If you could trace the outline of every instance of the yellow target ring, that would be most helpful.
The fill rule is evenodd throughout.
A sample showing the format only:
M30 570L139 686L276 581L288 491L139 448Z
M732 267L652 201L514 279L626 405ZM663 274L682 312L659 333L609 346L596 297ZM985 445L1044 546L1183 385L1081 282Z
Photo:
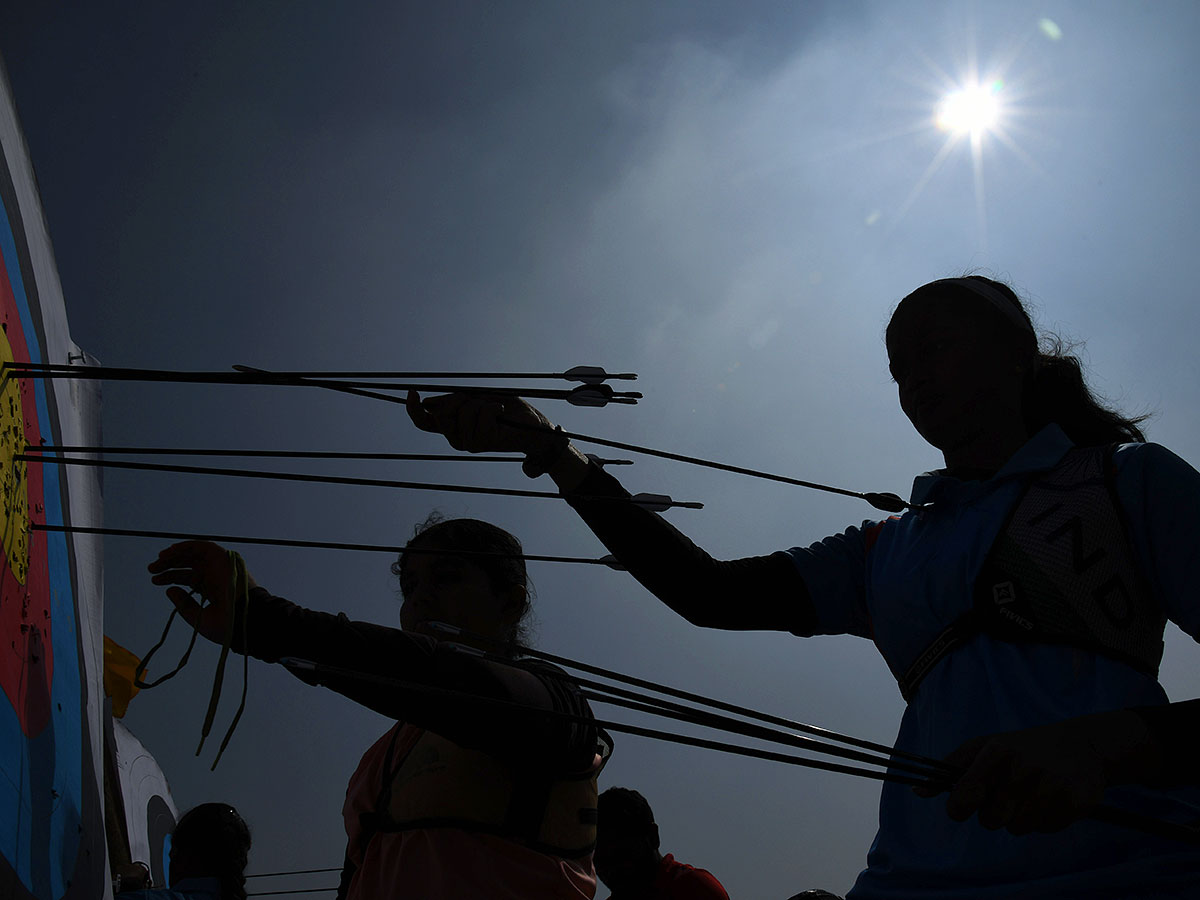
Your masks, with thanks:
M0 491L3 501L0 507L0 537L10 570L19 584L25 584L29 566L28 540L30 525L26 462L13 459L15 455L24 453L26 445L19 379L5 377L0 395ZM15 361L5 328L0 328L0 361L7 363Z

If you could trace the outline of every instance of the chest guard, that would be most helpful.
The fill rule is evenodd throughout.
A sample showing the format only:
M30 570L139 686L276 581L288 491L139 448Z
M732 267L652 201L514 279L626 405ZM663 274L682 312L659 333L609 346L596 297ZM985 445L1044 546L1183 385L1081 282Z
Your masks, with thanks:
M903 696L908 701L923 677L949 652L980 632L1008 641L1070 645L1114 658L1156 676L1163 652L1165 612L1155 603L1140 573L1124 527L1112 479L1111 447L1072 448L1055 468L1036 477L1024 491L990 549L975 582L973 609L948 626L897 679Z
M544 853L569 859L581 858L592 852L596 840L597 776L608 754L598 753L589 772L563 776L517 767L483 752L467 749L433 732L424 731L397 765L390 762L385 768L385 783L376 815L376 831L393 832L424 828L450 827L499 835Z

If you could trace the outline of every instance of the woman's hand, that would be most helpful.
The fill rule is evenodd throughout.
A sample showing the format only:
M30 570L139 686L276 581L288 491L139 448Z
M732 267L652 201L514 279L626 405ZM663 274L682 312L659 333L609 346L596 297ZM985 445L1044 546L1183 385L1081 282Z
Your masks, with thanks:
M587 458L573 447L544 415L518 397L480 394L449 394L422 399L414 390L407 395L406 407L411 420L421 430L442 434L455 449L471 452L521 452L526 455L525 472L533 478L547 472L563 492L572 490L583 481L588 470Z
M553 435L554 425L537 410L518 397L478 394L448 394L421 399L414 390L407 395L406 407L410 418L417 428L429 432L442 434L453 448L471 453L512 451L536 455L557 440ZM516 422L530 427L520 428L500 423L502 419Z
M1014 834L1058 831L1100 807L1106 787L1152 777L1156 751L1142 718L1124 709L1111 712L1080 717L1052 724L971 739L947 756L945 761L963 772L949 793L945 809L952 819L964 821L977 812L981 826L991 829L1006 828ZM917 789L918 794L932 798L938 791Z
M234 566L228 551L217 544L205 541L186 541L174 544L161 551L157 559L148 565L154 585L173 585L165 592L182 618L208 640L223 645L235 622L235 613L233 588ZM191 595L192 590L209 602L203 606ZM255 584L247 571L247 588Z

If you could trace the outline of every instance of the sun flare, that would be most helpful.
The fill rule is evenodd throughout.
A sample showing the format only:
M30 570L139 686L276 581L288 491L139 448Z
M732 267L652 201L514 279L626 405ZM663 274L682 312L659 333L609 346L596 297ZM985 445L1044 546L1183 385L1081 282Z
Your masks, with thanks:
M965 163L969 168L978 248L987 251L987 201L983 162L1006 164L1005 156L1017 159L1036 175L1046 177L1034 156L1022 145L1025 139L1039 136L1030 126L1048 107L1031 105L1031 99L1049 90L1040 73L1045 67L1038 57L1047 52L1047 44L1065 41L1062 29L1049 18L1035 23L1032 32L1014 34L1010 40L995 44L982 59L978 47L980 34L968 23L945 55L955 61L948 66L934 54L917 48L914 52L915 71L897 66L897 85L917 88L921 96L895 97L895 107L913 111L912 118L878 135L872 135L855 144L863 146L913 138L931 149L931 156L893 212L873 211L865 220L868 227L883 223L882 231L891 232L899 226L942 170ZM949 202L958 203L970 195L959 188Z
M968 85L955 90L944 97L936 112L935 123L939 129L958 134L968 133L975 136L995 128L999 123L1001 112L1000 94L1003 88L1002 80L996 79L989 83Z

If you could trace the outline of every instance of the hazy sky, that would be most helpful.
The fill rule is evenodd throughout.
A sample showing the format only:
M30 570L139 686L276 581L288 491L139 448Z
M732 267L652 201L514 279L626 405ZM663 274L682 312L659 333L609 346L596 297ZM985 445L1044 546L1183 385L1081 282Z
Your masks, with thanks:
M75 341L109 365L221 370L237 362L271 368L560 370L581 363L640 373L641 405L593 410L543 405L568 428L864 490L907 491L913 475L941 462L900 415L881 338L889 308L921 282L974 269L1009 279L1030 301L1042 325L1081 340L1095 386L1130 411L1153 412L1149 435L1200 463L1195 289L1200 9L1193 2L670 2L653 3L178 3L4 4L0 40L42 190ZM873 646L859 639L703 632L668 612L627 576L599 568L535 565L540 647L890 744L903 704ZM216 656L207 647L182 676L135 699L126 722L162 763L181 807L216 798L236 803L255 828L254 871L340 865L344 846L340 810L347 775L387 722L273 667L251 664L249 709L219 769L193 757ZM734 897L772 898L815 886L844 892L860 869L874 829L877 787L847 778L624 737L603 779L645 792L659 818L665 851L715 872ZM107 525L399 544L432 509L489 519L517 533L531 553L599 556L604 550L561 502L400 491L236 483L179 475L133 475L106 473ZM112 384L105 386L104 430L109 445L442 451L390 404L296 389ZM805 544L873 515L865 503L642 458L619 472L628 486L707 504L669 516L715 555L734 556ZM302 604L394 625L397 588L382 555L249 548L244 555L259 582ZM144 575L157 543L113 538L106 543L105 632L139 653L155 641L169 606ZM975 69L1005 105L999 131L983 136L979 158L933 125L937 103ZM338 473L550 489L499 465L330 465ZM1162 679L1175 699L1200 695L1196 647L1177 633L1169 641ZM231 717L240 678L231 677L217 730Z

